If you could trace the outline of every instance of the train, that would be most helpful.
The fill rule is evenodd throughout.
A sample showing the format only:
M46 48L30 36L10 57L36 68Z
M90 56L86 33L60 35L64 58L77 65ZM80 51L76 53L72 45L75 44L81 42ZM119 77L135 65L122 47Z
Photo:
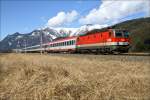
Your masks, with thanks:
M129 49L131 46L129 34L129 31L121 29L117 29L107 28L107 29L100 31L92 31L87 33L87 34L76 36L62 38L56 39L50 42L39 45L32 46L24 48L21 49L21 52L38 52L59 53L61 52L66 53L96 53L96 54L100 53L104 54L106 53L110 54L117 53L126 53L130 50Z

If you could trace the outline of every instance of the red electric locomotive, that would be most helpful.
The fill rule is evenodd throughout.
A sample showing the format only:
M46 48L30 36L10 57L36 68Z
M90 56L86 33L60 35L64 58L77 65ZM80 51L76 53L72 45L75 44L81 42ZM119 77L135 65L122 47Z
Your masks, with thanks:
M76 43L77 47L75 48L77 48L77 52L90 52L88 51L99 53L123 53L128 52L130 45L130 43L129 32L125 30L113 29L109 29L99 32L94 32L94 33L92 32L82 36L79 36L77 39L77 45Z

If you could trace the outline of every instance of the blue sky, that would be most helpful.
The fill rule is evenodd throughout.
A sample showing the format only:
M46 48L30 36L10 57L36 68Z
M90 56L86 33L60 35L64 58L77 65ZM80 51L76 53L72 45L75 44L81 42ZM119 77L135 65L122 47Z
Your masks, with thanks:
M126 3L125 7L130 9L126 10L131 10L131 14L127 13L124 8L122 11L115 11L119 13L114 13L115 14L111 16L113 17L108 17L109 12L111 12L112 13L111 9L116 7L115 2L111 2L111 0L107 2L102 4L102 2L98 0L29 0L0 0L0 13L1 17L0 22L0 29L1 37L0 39L2 39L9 34L16 32L26 33L31 32L31 31L40 27L48 26L57 27L79 27L82 25L90 23L95 24L108 24L118 22L118 19L124 17L129 18L131 19L145 16L146 12L138 10L135 14L134 8L128 8L130 7L129 3ZM137 5L142 5L142 3L138 3ZM107 14L103 11L107 11L108 10ZM124 12L121 14L120 16L120 12ZM59 21L62 17L63 19ZM124 4L121 2L120 2L120 3ZM71 18L72 15L72 20Z
M73 0L52 0L53 1L47 0L30 0L32 1L26 0L21 0L23 1L15 0L2 0L1 3L1 34L2 32L1 36L2 38L6 36L7 34L11 34L15 32L20 32L24 33L32 31L32 30L45 25L48 19L56 15L58 12L63 11L68 12L66 11L77 10L78 12L82 12L84 14L88 13L87 12L86 10L91 8L91 9L96 6L99 6L100 1L90 1L90 0L85 2ZM75 22L74 25L69 26L71 27L78 27L79 25L79 24Z

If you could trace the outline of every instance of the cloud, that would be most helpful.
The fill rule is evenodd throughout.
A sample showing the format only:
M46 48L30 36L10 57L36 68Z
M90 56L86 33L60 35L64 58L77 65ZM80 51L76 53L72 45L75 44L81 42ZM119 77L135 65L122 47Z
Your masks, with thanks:
M56 27L68 24L74 21L74 19L75 21L78 15L78 12L74 10L70 12L68 12L66 13L62 11L62 12L57 13L57 15L56 16L49 19L47 23L47 26L52 27Z
M147 0L134 0L130 1L126 0L125 1L117 0L119 1L113 0L103 0L101 5L100 5L98 9L93 9L90 11L89 12L86 16L80 18L79 21L82 24L105 24L110 23L108 24L116 23L122 19L123 18L130 15L141 12L146 12L148 8L148 6L146 6L147 1L146 3L145 1Z

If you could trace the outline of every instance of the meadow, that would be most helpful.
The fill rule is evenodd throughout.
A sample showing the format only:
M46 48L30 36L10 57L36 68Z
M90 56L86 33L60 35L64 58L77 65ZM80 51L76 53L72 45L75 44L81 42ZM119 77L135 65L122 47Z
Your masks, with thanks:
M100 55L66 54L46 54L42 55L38 54L17 54L0 54L0 100L150 100L150 56L130 56L108 55Z

